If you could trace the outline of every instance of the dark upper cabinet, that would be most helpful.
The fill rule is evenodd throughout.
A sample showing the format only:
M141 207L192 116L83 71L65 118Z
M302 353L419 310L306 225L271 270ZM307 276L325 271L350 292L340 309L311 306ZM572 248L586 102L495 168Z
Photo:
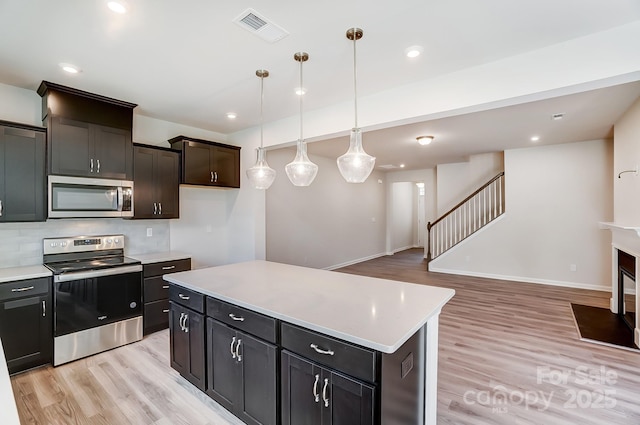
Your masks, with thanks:
M375 421L375 388L371 385L355 380L328 368L323 367L296 355L283 351L281 375L282 383L282 425L374 425Z
M44 81L37 90L43 99L42 120L48 131L49 159L48 168L49 174L129 180L133 180L133 157L132 134L133 108L137 105L59 85Z
M179 194L180 172L180 153L172 150L139 145L134 145L134 218L152 219L157 218L167 219L172 218L179 218Z
M182 152L182 168L181 183L185 184L233 188L240 188L240 147L217 143L204 140L179 136L168 140L173 148Z
M45 173L46 129L9 123L0 121L0 222L44 221L46 217L46 186Z
M52 309L50 289L51 285L50 278L38 278L4 283L0 283L0 336L4 349L9 373L14 373L51 362L53 341L52 330Z
M207 318L207 394L246 423L253 425L275 425L277 421L277 397L278 387L277 364L277 347L211 318Z

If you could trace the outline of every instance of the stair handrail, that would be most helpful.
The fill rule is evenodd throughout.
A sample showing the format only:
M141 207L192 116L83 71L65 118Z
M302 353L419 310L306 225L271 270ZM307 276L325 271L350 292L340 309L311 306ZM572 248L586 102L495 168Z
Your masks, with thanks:
M428 230L427 241L428 247L427 260L430 261L431 259L431 240L430 236L431 228L443 220L484 190L488 188L492 184L496 181L503 177L505 173L502 171L468 196L445 213L440 216L433 222L427 222L427 232Z

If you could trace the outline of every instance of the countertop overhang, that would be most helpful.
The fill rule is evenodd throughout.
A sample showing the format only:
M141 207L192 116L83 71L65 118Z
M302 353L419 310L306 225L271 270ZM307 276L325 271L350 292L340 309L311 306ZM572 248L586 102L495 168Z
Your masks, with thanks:
M250 261L241 263L175 273L164 276L164 280L275 318L385 353L393 353L433 317L438 315L443 307L454 295L455 291L451 289L308 268L265 261Z

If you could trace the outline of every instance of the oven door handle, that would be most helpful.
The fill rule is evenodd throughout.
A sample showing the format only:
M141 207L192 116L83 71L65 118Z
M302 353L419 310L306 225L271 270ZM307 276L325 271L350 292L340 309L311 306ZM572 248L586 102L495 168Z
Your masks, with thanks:
M141 272L143 269L141 264L135 265L125 266L78 272L70 272L54 275L54 282L65 282L69 281L114 275L137 272Z

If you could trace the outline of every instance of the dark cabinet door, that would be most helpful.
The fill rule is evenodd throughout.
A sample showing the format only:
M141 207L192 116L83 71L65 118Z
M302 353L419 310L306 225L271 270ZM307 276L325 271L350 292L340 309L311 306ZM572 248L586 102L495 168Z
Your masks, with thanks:
M91 124L79 121L58 117L53 117L50 123L50 150L51 174L94 177L97 165L93 159L93 146L91 142L92 134Z
M99 125L92 125L93 129L93 135L94 153L93 158L95 162L94 167L94 173L97 177L130 180L133 176L132 169L132 154L131 131L122 129Z
M323 425L373 425L375 416L374 407L374 397L375 391L374 387L352 379L341 374L328 370L324 370L322 379L323 381L323 391L321 396L323 405ZM325 400L329 400L328 407ZM326 391L324 386L327 385Z
M155 180L156 198L159 204L158 213L158 217L167 219L174 218L179 218L179 197L180 165L180 158L177 152L158 150L156 154Z
M322 406L321 402L322 380L322 368L307 360L283 351L281 355L281 381L282 403L282 425L322 425Z
M277 367L277 348L273 345L238 331L237 335L240 358L236 358L239 366L242 383L239 387L242 391L236 411L239 418L248 424L257 425L275 425L277 421L277 396L278 392Z
M197 185L211 185L214 179L213 172L210 167L210 145L196 142L185 142L184 147L182 152L183 156L183 183Z
M310 361L283 350L281 363L282 409L282 425L373 425L375 421L375 387L353 379L327 368L321 367Z
M0 336L4 349L9 373L14 373L51 362L53 340L52 335L51 306L50 295L41 295L0 302Z
M208 379L206 393L229 411L234 412L237 401L241 394L240 384L241 380L240 370L237 366L237 356L236 352L237 338L235 330L208 317L207 322L207 353Z
M45 170L45 132L10 127L0 126L0 222L44 221L46 217L45 201L46 197Z
M240 188L239 161L240 150L236 149L218 146L211 146L211 156L210 161L211 165L211 169L214 175L213 185L225 187Z
M157 210L157 202L154 206L155 192L154 167L155 155L155 151L150 148L135 147L134 152L134 218L156 218Z
M203 315L195 312L178 304L170 302L170 346L171 366L190 382L203 391L205 391L205 323Z

